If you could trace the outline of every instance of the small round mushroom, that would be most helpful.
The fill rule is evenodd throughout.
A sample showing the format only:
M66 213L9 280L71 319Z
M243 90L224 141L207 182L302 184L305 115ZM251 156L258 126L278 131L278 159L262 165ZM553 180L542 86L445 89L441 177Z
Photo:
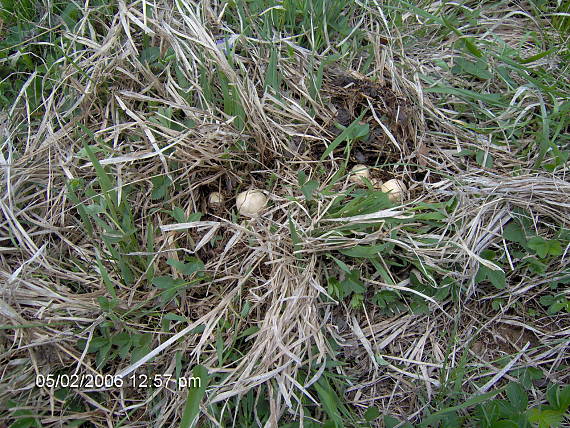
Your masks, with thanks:
M219 207L223 204L224 200L224 196L219 192L213 192L209 194L208 201L208 205L212 207Z
M394 202L402 203L404 199L405 193L407 190L406 186L403 181L396 179L392 179L387 181L380 186L380 190L385 193L388 193L388 196L391 201Z
M264 209L267 204L267 198L261 191L256 189L252 189L239 193L236 198L236 206L240 214L250 216L258 215L260 211Z
M358 164L351 169L349 181L358 184L365 184L365 179L370 180L370 173L369 169L366 165Z

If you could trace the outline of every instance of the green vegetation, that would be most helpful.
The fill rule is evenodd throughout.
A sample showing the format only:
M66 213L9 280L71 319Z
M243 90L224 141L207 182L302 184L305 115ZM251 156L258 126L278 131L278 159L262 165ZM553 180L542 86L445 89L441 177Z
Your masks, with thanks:
M293 0L115 2L100 0L78 3L47 0L0 0L0 162L2 168L0 210L0 371L0 425L10 427L139 425L165 426L394 427L557 427L569 423L568 353L570 213L568 171L570 151L570 1L472 2ZM239 216L234 195L252 187L269 196L269 207L257 218ZM407 185L404 203L394 202L377 184L397 177ZM111 379L111 387L69 386L71 376ZM355 164L367 164L371 177L358 184L348 179ZM210 192L222 192L226 201L217 206L207 203ZM141 386L137 376L172 380ZM179 380L192 377L200 385L181 389Z

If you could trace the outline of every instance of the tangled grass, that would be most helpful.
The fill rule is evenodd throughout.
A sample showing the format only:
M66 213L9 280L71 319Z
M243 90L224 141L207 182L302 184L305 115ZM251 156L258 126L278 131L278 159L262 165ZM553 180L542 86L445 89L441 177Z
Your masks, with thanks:
M282 426L286 423L354 425L365 420L382 427L366 410L373 408L413 423L486 393L515 380L533 390L529 407L543 403L547 384L568 384L568 269L570 186L567 179L569 90L567 36L530 5L464 4L409 5L403 2L330 2L336 21L310 2L193 2L160 0L155 2L72 4L57 13L49 1L35 17L38 28L22 29L26 42L6 50L5 64L26 55L36 68L10 74L15 83L1 120L2 188L0 223L1 328L0 333L1 419L45 426L189 426L194 417L204 426ZM351 167L359 162L369 165L374 179L402 179L408 187L405 203L397 205L370 184L356 186L347 179ZM125 382L122 387L38 387L39 376L112 376ZM250 188L263 189L271 203L261 216L243 219L235 210L235 194ZM172 382L145 388L138 376L186 378L198 375L207 385L187 391ZM225 195L223 206L208 206L207 197L214 190ZM466 425L477 420L466 404L456 409Z

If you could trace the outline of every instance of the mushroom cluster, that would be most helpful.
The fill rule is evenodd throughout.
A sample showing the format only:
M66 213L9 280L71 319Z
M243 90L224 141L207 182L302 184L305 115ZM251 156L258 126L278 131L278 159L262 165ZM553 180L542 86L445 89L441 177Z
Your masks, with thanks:
M260 190L256 189L252 189L239 193L236 197L236 205L238 212L242 215L252 217L257 215L266 207L268 200L264 193ZM207 200L208 206L214 210L218 210L224 205L225 199L222 193L216 191L209 193Z
M383 183L379 180L374 178L370 178L370 169L365 165L359 164L352 167L349 177L349 181L361 185L366 185L367 180L377 189L388 194L389 199L393 202L402 203L404 199L407 188L404 182L398 179L392 179Z
M398 179L391 179L385 182L379 180L371 177L370 170L366 165L358 164L351 169L349 177L349 181L356 184L364 186L370 183L376 189L388 194L390 201L397 203L401 203L404 201L407 188L404 182ZM268 199L264 193L258 189L251 189L239 193L236 197L236 207L240 215L251 217L258 216L267 205ZM208 197L208 205L213 208L220 208L224 203L224 196L219 192L211 192Z

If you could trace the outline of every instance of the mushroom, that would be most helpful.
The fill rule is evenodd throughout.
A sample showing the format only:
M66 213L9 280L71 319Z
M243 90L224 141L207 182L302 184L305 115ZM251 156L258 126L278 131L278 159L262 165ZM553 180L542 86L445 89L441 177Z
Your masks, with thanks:
M213 192L209 194L208 200L208 204L212 207L219 207L223 204L224 200L224 196L219 192Z
M350 173L349 180L350 181L357 184L365 184L365 179L370 180L370 173L369 169L366 165L358 164L352 168Z
M236 206L240 214L249 216L253 216L258 214L267 204L267 198L261 191L256 189L252 189L239 193L236 198Z
M396 179L392 179L387 181L380 186L381 191L388 194L389 199L393 202L399 202L399 203L403 202L405 194L407 190L406 186L403 181Z

